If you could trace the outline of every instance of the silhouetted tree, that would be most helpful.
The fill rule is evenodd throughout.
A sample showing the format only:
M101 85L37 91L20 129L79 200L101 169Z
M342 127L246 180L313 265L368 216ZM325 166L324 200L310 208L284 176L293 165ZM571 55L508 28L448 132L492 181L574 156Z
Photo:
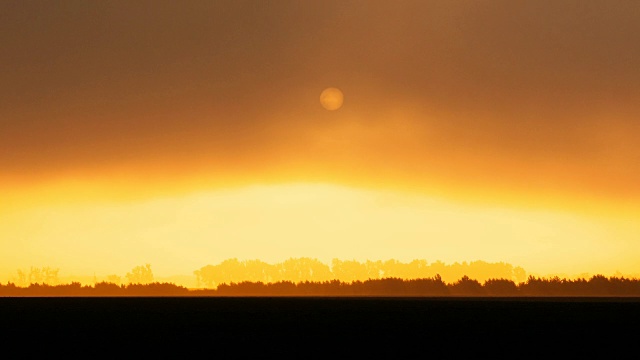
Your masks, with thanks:
M486 294L485 290L479 282L475 279L471 279L465 275L461 279L454 283L450 287L450 291L452 295L458 295L473 296L484 295Z
M514 281L505 279L488 279L483 285L484 288L487 295L498 296L511 296L518 295L518 288Z
M55 268L48 267L35 267L31 266L28 272L24 270L18 269L16 272L16 281L19 286L23 286L25 287L35 283L44 284L54 285L59 282L58 277L59 269Z
M117 284L110 282L99 282L94 285L94 289L93 294L100 296L114 296L121 295L123 292L121 287Z
M143 266L137 266L132 269L132 271L126 274L127 279L130 284L148 284L153 282L154 280L153 272L152 272L150 263Z
M108 275L106 279L106 282L111 283L118 285L121 285L122 283L121 277L117 275L113 274L114 275Z
M438 296L449 295L450 293L446 283L444 282L439 274L435 274L437 275L432 278L413 279L406 280L408 289L408 294L416 296Z

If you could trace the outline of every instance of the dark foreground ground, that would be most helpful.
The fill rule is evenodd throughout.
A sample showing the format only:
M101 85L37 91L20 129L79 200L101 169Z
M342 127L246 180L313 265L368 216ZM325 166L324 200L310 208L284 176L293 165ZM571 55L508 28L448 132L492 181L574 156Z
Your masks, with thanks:
M530 355L548 356L563 351L579 357L609 353L629 349L637 353L636 345L640 340L640 298L307 298L301 297L279 298L169 297L129 298L54 298L0 298L0 318L3 348L24 352L47 349L87 358L107 353L125 355L177 354L188 355L196 352L219 358L276 355L291 357L314 357L332 355L402 357L417 353L421 358L446 355L455 358L459 355L520 358ZM27 345L16 346L20 341Z

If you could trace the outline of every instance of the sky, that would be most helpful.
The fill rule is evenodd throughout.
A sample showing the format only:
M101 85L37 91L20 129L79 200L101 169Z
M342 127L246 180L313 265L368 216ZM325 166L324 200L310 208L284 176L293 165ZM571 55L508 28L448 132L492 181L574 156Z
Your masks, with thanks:
M294 256L333 258L468 261L505 261L537 273L639 272L640 242L640 45L640 3L634 0L438 1L195 1L0 2L0 271L0 280L21 267L54 266L68 273L123 274L138 264L151 263L158 274L189 274L203 266L234 257L276 262ZM326 88L338 88L344 96L342 106L330 110L319 102Z

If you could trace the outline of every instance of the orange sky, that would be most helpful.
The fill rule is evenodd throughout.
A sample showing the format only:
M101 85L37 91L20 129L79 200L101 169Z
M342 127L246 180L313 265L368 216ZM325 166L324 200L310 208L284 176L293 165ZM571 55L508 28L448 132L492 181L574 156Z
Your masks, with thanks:
M483 260L507 261L537 272L635 271L640 233L634 221L639 213L640 185L640 4L636 1L492 1L370 1L263 2L257 1L156 1L129 3L0 3L0 87L0 253L10 254L1 271L52 264L72 272L122 273L147 260L164 273L189 273L207 263L234 256L279 260L288 256L385 258L409 256L446 261ZM196 195L209 200L227 196L232 210L216 209L234 218L238 228L253 226L241 214L264 211L278 227L245 234L233 241L233 227L202 217L196 222L150 222L154 211L170 216L172 204L196 212ZM452 228L470 226L498 208L505 214L487 222L485 236L499 239L485 247L472 247L474 232L436 230L417 214L449 214L443 222ZM326 195L350 225L329 232L335 222L313 196L291 214L263 199L307 196L300 189ZM289 219L301 214L324 219L326 236L335 236L325 247L320 235L291 230L288 238L278 240ZM362 196L377 198L388 192L416 200L409 215L394 206L366 206ZM327 87L337 87L345 94L342 108L330 112L319 104L320 93ZM362 238L378 234L407 240L382 244L364 252ZM378 225L356 220L364 210ZM306 245L294 245L294 237L313 237ZM180 262L158 254L182 253ZM532 236L548 236L542 248ZM280 245L257 249L255 241ZM534 227L514 225L524 218ZM177 240L184 231L193 239ZM531 229L548 228L546 235ZM572 239L587 236L583 244ZM603 231L586 231L592 225Z

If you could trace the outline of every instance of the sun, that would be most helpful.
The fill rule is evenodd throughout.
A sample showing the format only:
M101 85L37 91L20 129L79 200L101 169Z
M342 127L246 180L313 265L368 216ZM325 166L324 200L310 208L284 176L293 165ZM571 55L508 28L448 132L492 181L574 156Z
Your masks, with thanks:
M320 96L320 102L325 109L333 111L339 109L342 105L344 100L344 96L340 89L332 87L324 89Z

